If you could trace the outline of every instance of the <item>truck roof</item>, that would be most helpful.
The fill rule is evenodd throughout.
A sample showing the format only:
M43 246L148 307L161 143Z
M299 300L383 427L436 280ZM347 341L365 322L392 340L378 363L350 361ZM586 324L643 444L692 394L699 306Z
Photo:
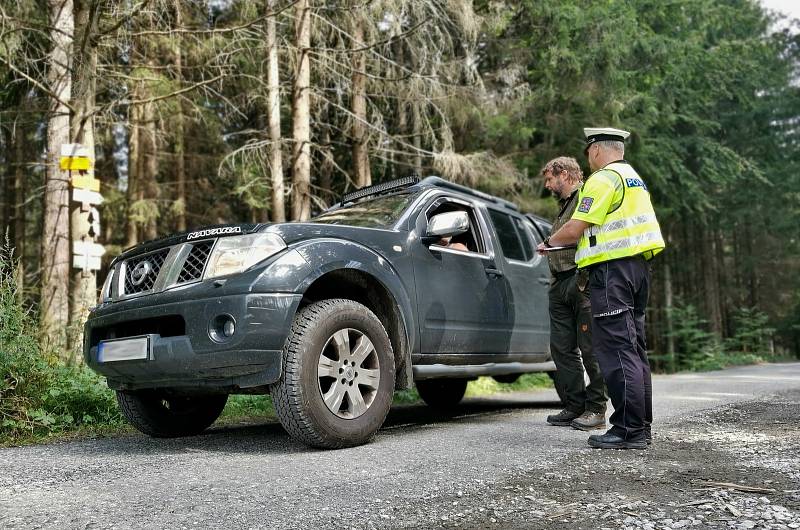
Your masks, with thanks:
M385 182L363 188L343 195L341 202L334 208L365 198L388 194L403 190L409 190L413 191L434 188L445 189L474 197L497 206L519 212L519 208L515 203L444 179L436 176L429 176L421 180L415 176L410 176Z

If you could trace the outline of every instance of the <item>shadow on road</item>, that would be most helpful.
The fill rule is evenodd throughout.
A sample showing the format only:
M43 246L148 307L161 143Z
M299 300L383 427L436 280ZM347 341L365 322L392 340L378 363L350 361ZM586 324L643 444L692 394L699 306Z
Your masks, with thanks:
M94 453L160 456L210 452L267 454L272 453L291 454L317 451L292 440L277 421L265 419L262 423L256 418L247 423L215 426L199 436L168 439L151 438L138 433L120 437L83 442L91 445L89 451ZM438 411L422 404L393 406L380 432L389 430L392 437L401 436L432 425L446 423L465 423L485 421L489 417L524 410L534 411L560 408L558 401L521 401L517 399L480 398L466 400L451 412Z

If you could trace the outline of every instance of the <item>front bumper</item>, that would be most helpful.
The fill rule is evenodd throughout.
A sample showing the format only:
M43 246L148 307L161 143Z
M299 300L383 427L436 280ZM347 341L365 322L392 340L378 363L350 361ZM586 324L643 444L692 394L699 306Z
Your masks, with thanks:
M110 388L131 390L151 388L174 388L227 391L265 385L277 381L281 374L283 347L302 295L289 293L255 293L212 295L207 286L195 286L195 293L172 291L105 305L95 310L86 322L84 337L84 359L90 367L107 378ZM151 335L151 351L148 359L105 362L98 362L98 345L102 340L138 336ZM222 315L232 317L237 331L228 339L214 341L210 328L214 319Z

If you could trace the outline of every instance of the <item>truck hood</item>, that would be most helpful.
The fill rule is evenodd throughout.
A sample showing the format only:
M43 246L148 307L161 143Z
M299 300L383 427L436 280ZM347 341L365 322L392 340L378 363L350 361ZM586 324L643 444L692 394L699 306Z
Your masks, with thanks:
M194 229L145 242L125 250L116 258L114 262L162 248L194 240L235 236L262 231L269 231L278 234L288 244L309 239L330 237L358 241L373 239L376 235L381 234L388 239L405 238L400 233L384 229L346 225L337 225L325 223L301 222L285 222L283 223L238 223L211 225Z
M148 241L129 248L125 250L117 257L115 261L151 251L189 241L212 237L227 237L251 233L259 231L270 225L263 223L234 223L230 224L222 224L206 226Z

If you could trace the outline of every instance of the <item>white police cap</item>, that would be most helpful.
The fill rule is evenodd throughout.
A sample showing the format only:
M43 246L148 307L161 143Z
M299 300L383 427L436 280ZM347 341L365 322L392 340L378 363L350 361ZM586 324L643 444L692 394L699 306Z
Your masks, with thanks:
M596 142L606 140L619 141L623 141L630 136L630 132L614 128L603 127L605 128L584 128L584 134L587 140L587 147Z

